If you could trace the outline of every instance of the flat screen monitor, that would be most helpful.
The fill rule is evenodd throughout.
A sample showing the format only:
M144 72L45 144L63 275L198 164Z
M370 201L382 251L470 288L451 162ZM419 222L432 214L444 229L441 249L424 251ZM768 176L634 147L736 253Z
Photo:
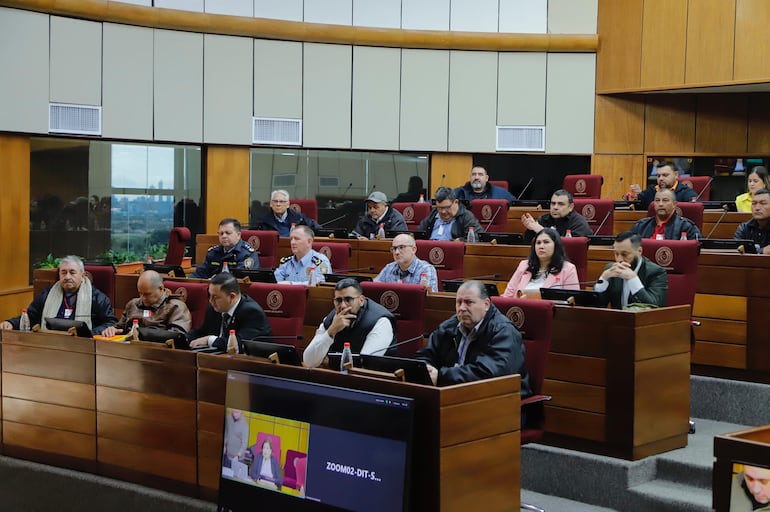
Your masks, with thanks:
M392 239L401 234L406 234L412 236L416 240L422 240L427 239L427 234L425 231L395 230L386 230L386 238Z
M757 248L753 241L749 240L721 239L701 239L701 248L706 249L730 251L739 251L742 246L743 253L752 254L757 254Z
M361 368L379 371L387 373L392 373L400 369L404 370L404 378L407 382L428 385L433 385L425 362L420 360L383 355L374 355L360 354Z
M613 245L615 241L616 237L611 235L590 235L587 237L589 241L589 245L600 246L606 246Z
M456 293L459 288L464 282L463 280L442 280L442 290L445 292ZM496 284L492 283L483 283L487 291L487 293L490 297L500 295Z
M488 242L497 241L494 243L505 245L529 245L529 242L525 242L523 236L518 233L505 233L483 232L479 234L479 240L482 242Z
M71 328L76 328L76 336L86 338L92 338L91 330L85 322L80 320L63 319L52 317L47 317L45 320L47 330L63 331L67 331Z
M637 200L630 201L628 200L624 200L620 201L616 200L614 208L617 209L629 209L633 210L642 211L642 205L641 201Z
M415 402L409 398L229 370L227 376L222 461L218 500L220 509L237 511L271 510L314 511L340 510L378 512L409 511L409 489ZM248 454L239 460L235 454L230 458L227 449L228 425L236 421L247 421L237 431L248 431Z
M737 212L737 207L735 201L701 201L704 206L704 210L726 210L729 212Z
M550 206L550 198L548 199L529 199L525 200L519 199L513 202L511 206L516 207L537 208L539 207L544 210L549 210Z
M275 275L273 269L242 269L232 269L231 272L235 277L240 279L248 277L251 282L276 283Z
M187 276L183 268L179 265L152 264L147 263L143 265L145 271L150 270L154 270L160 274L164 274L175 277L179 277L183 278Z
M254 340L243 340L244 348L247 355L264 358L270 358L274 353L278 358L278 363L296 366L301 366L300 358L294 345Z
M759 505L767 500L768 486L767 480L770 479L770 467L764 464L760 465L754 463L733 461L732 468L730 491L730 510L750 511L760 509L764 510L765 508Z
M601 307L602 302L599 292L588 290L577 290L561 288L540 288L541 299L568 302L572 297L575 306L596 307Z
M369 282L373 281L373 277L369 276L349 274L341 274L334 273L330 274L324 274L325 282L330 283L337 283L343 279L350 278L354 279L360 283L363 282Z
M320 229L314 230L314 235L318 237L326 237L344 239L348 238L348 231L343 228L336 228L324 229Z

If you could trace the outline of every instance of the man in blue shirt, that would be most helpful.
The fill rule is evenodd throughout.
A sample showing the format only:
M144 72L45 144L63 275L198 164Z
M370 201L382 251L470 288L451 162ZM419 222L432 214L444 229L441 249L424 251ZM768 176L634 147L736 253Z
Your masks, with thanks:
M391 249L394 261L386 265L374 280L375 282L420 284L423 272L427 281L427 287L434 292L438 292L437 275L434 266L420 259L416 255L417 248L414 238L407 234L400 234L393 239Z
M470 227L473 227L477 235L484 230L475 216L458 201L452 189L447 187L439 187L435 194L435 207L431 212L419 225L418 231L425 231L430 240L454 240L458 239L465 240Z
M312 249L314 233L308 226L300 225L291 230L290 243L292 254L281 259L279 267L274 272L276 281L280 283L308 284L310 268L315 267L316 282L326 281L324 274L332 273L332 267L328 258L323 254Z

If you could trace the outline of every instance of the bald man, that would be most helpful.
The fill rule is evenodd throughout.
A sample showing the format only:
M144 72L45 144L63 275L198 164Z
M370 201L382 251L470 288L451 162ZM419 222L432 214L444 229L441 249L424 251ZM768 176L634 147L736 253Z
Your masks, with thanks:
M148 270L140 275L137 281L137 289L140 297L127 302L120 321L115 325L107 328L101 334L108 337L130 331L134 319L139 320L139 327L153 327L165 330L187 333L191 328L191 315L186 305L180 298L164 288L162 277L156 271Z

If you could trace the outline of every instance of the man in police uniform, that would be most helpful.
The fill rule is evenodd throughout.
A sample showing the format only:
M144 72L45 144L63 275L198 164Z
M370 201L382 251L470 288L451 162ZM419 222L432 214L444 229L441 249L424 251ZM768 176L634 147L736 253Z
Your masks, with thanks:
M241 225L239 221L233 218L226 218L219 222L218 233L220 244L212 247L208 251L204 262L188 277L208 279L222 271L224 262L228 264L229 269L241 268L250 269L255 269L259 267L258 255L248 243L242 240L240 235Z
M329 259L324 255L312 249L314 233L308 226L300 225L291 230L290 243L292 254L281 259L279 267L274 272L276 281L280 283L308 284L310 267L314 267L318 283L325 280L324 274L331 273L332 269Z

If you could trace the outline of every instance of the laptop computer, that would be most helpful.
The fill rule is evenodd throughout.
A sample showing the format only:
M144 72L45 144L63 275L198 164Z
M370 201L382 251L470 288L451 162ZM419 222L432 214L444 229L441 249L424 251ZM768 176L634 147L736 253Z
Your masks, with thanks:
M484 232L478 234L480 242L491 242L495 239L497 244L508 245L529 245L529 243L524 241L523 235L516 233L485 232Z
M463 280L442 280L442 288L444 292L456 293L459 288L464 282ZM487 293L490 297L500 295L496 284L492 283L483 283L487 291Z
M373 281L373 277L369 276L349 274L339 274L334 273L330 274L324 274L325 280L328 283L337 283L343 279L350 278L354 279L360 283L363 282L369 282Z
M236 278L244 278L248 277L251 282L276 283L276 281L273 269L242 269L232 269L231 272Z
M283 344L271 342L252 340L243 340L244 350L247 355L264 358L268 359L271 355L276 354L280 364L299 366L301 365L300 358L294 346L289 344Z
M587 237L589 241L589 245L602 246L606 246L613 245L616 239L616 237L612 235L590 235Z
M433 385L425 362L420 360L407 358L381 355L374 355L360 354L361 367L365 369L379 371L387 373L392 373L400 369L404 371L404 378L407 382L428 385Z
M757 254L756 246L753 241L744 239L743 240L729 239L704 239L706 238L700 240L702 249L708 249L728 251L739 251L742 246L744 254Z
M422 240L427 239L427 233L424 231L397 230L396 230L386 230L386 238L394 238L398 235L402 234L406 234L412 236L416 240Z
M559 288L540 288L541 299L563 302L568 302L570 298L574 299L574 305L578 306L593 307L602 307L601 297L599 292L588 290L578 290Z
M64 319L53 317L47 317L45 320L47 330L63 331L67 331L71 328L76 328L76 336L86 338L92 338L92 334L90 329L84 321L78 320Z
M348 238L348 231L344 228L335 228L331 229L320 229L314 230L314 235L317 237L325 237L345 239Z
M702 201L705 210L726 210L729 212L737 212L737 207L734 201Z
M161 274L166 274L170 276L177 277L186 277L186 274L183 268L179 265L151 264L147 263L143 265L145 271L149 270L153 270Z

